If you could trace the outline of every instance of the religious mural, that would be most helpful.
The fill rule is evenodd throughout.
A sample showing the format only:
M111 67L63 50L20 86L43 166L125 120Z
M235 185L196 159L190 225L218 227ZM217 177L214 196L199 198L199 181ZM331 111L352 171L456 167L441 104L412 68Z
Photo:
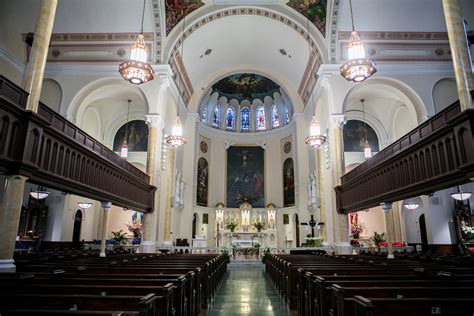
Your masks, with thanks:
M201 157L198 161L197 182L197 187L196 204L202 206L208 206L208 163L206 159Z
M248 202L254 207L265 207L265 190L264 181L265 177L264 164L264 159L265 151L261 147L243 146L231 146L227 151L227 207L233 208L237 208L244 202Z
M316 27L322 34L325 38L326 28L327 2L327 0L291 0L286 4L288 5L309 19Z
M287 158L284 163L283 166L283 194L284 192L283 201L284 207L290 206L294 206L295 205L295 201L294 168L293 159L291 158Z
M204 5L202 1L194 0L165 0L166 10L166 32L168 36L174 27L186 16L203 5Z
M123 144L127 133L127 143L129 152L140 152L147 151L148 143L148 135L149 131L145 121L139 120L135 120L129 122L121 127L117 132L114 138L113 149L115 152L120 151ZM126 129L128 124L128 130Z
M349 120L344 126L343 130L344 150L346 152L363 152L366 140L365 131L367 127L367 134L368 142L373 152L379 152L379 144L377 136L374 130L368 125L361 121L355 120Z
M258 98L262 100L267 96L273 97L273 92L280 92L280 86L272 80L260 75L248 73L242 73L240 74L235 74L224 78L215 83L212 87L212 92L218 92L219 96L225 96L228 100L235 99L239 101L247 100L251 102L255 99Z

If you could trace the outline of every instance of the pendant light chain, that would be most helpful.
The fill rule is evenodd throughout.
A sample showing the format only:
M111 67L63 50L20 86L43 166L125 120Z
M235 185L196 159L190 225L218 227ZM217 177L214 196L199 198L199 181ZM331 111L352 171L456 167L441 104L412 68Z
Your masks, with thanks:
M353 14L352 0L349 0L350 10L351 21L352 27L352 31L355 31L354 19Z
M143 28L144 22L144 18L145 10L146 0L144 0L143 5L142 15L141 24L140 34L143 34L143 32L144 26Z
M365 137L366 142L368 142L367 131L367 125L365 115L364 99L361 99L362 106L363 118L364 123Z
M130 99L128 99L127 117L126 126L126 130L125 141L128 145L128 129L129 119L130 105L132 100Z

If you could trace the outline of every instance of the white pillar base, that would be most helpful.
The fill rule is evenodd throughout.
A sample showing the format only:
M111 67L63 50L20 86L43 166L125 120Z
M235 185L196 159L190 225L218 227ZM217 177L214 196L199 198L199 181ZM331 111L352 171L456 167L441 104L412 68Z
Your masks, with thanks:
M392 254L388 254L387 257L387 259L395 259L394 255Z
M140 253L156 253L156 242L150 241L142 241L140 245Z
M104 252L100 252L99 257L106 257L106 253Z
M16 267L13 259L3 259L5 260L0 260L0 273L15 273L16 271Z
M347 254L351 254L352 252L352 247L349 242L338 242L340 243L336 243L334 249L335 247L336 254L341 255Z

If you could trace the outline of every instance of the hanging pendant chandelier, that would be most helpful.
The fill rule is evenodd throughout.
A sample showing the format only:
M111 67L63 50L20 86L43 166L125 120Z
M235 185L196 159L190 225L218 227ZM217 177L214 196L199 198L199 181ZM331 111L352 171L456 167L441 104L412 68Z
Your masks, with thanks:
M126 124L126 131L124 141L121 147L120 153L120 157L126 160L127 160L128 156L128 146L127 142L128 138L128 127L129 119L130 105L131 101L132 100L128 99L127 119Z
M304 139L305 143L315 149L319 149L323 144L325 144L327 139L326 136L322 135L320 125L315 115L313 115L309 130L309 135ZM308 51L310 57L311 55L311 46L310 41L311 41L309 29L309 13L306 21L307 25L308 43ZM315 113L314 93L311 93L311 98L313 109L313 113Z
M49 196L50 192L46 191L46 189L40 186L36 189L38 190L30 191L29 194L30 196L35 199L40 200L44 199Z
M420 205L420 204L414 201L412 200L414 199L409 199L408 201L404 203L404 207L410 210L414 210L418 208Z
M358 33L355 31L352 7L352 0L349 0L352 25L352 30L348 46L348 61L340 67L340 73L346 80L356 82L361 82L365 80L377 72L375 63L371 59L366 57L365 53L365 49L362 42L359 37Z
M179 117L180 101L182 97L180 91L181 91L177 85L178 91L178 99L177 112L177 116L172 126L171 135L166 137L166 143L170 145L170 146L174 148L178 148L182 146L187 143L187 139L183 135L183 127L181 121ZM185 21L186 17L184 15L183 20L182 36L181 49L181 57L184 64L184 41Z
M367 126L365 116L364 99L361 99L362 108L364 125L365 137L364 154L365 160L367 160L372 157L372 153L371 148L368 142L367 131Z
M320 125L316 117L317 116L313 116L310 127L310 131L309 135L305 139L305 143L313 148L318 149L324 144L325 144L327 139L326 136L322 135L321 136Z
M183 127L179 117L178 115L172 126L172 128L171 135L167 136L166 139L167 144L174 148L178 148L182 146L187 143L187 139L183 136Z
M130 59L124 62L119 65L119 72L123 78L133 84L137 84L138 85L154 79L154 71L151 65L147 61L147 51L143 33L143 24L146 0L144 0L142 16L141 28L140 33L131 48L131 54Z
M471 197L472 193L470 192L462 192L462 191L460 187L461 186L457 186L457 191L453 193L451 193L451 197L456 200L461 201L467 200Z

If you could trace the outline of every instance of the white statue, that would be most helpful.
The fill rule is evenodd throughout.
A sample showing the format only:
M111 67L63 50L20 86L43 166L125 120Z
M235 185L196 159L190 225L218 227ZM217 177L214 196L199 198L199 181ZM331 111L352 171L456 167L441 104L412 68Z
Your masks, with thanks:
M310 173L309 177L308 188L308 205L312 208L316 208L318 203L317 191L316 182L316 171L314 170Z

